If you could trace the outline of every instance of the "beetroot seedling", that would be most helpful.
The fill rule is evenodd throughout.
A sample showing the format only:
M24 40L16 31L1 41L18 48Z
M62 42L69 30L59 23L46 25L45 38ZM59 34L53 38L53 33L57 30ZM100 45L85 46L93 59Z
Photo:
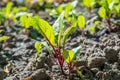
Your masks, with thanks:
M64 17L64 13L63 11L57 20L56 20L54 25L53 26L53 27L46 21L42 19L37 16L34 16L30 18L31 27L32 25L33 27L33 28L37 30L47 41L47 44L44 41L44 44L42 41L42 46L43 44L52 55L55 59L57 64L60 66L61 72L65 75L69 75L70 77L71 73L72 69L73 71L74 66L73 61L79 52L81 48L80 46L77 48L72 50L66 49L65 49L64 45L65 47L66 40L71 32L76 28L76 19L73 20L72 25L65 30L64 35L63 33L62 35L64 26L63 21ZM64 66L65 61L68 65L69 73L66 73L63 68ZM52 52L50 49L48 46L49 45L46 45L49 44L52 48Z
M108 29L111 30L115 28L116 27L111 24L111 18L114 17L112 16L116 14L113 13L113 9L116 9L114 8L115 6L116 0L102 0L101 3L101 7L98 12L99 15L103 20L104 18L108 26ZM117 9L118 9L118 8L117 7Z

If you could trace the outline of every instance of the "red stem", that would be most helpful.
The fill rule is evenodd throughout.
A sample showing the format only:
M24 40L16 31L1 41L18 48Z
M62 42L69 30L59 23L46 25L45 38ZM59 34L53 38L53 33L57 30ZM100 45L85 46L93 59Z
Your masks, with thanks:
M111 27L110 18L107 19L108 28L111 30Z

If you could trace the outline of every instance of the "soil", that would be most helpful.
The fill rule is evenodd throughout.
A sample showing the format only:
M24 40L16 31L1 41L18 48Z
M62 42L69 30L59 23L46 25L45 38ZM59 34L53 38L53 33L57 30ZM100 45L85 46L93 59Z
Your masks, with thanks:
M0 54L0 80L2 80L4 77L4 80L23 80L23 78L29 78L33 80L66 80L69 78L61 74L59 66L54 64L51 59L47 51L43 48L42 47L42 52L37 60L34 59L35 54L36 52L34 48L34 44L36 40L27 35L25 35L22 33L11 32L10 36L8 40L4 42L1 43L5 43L0 46L1 47ZM67 41L66 48L70 49L73 48L74 48L82 44L83 40L86 38L85 44L83 47L83 48L80 53L75 62L76 66L80 68L83 67L84 67L83 73L88 79L93 80L107 80L105 79L112 80L120 80L120 33L119 31L115 33L106 33L102 36L99 39L99 41L95 41L91 39L93 38L87 38L82 36L79 30L75 30L75 34L77 35L72 36L72 33L69 37ZM10 64L11 62L14 66L12 69L9 73L5 75L3 70L6 65ZM75 75L77 77L73 77L72 80L82 80L79 76ZM7 30L5 29L12 26L8 26L3 28L3 29ZM41 39L45 40L42 37L41 38ZM39 39L41 37L37 38Z
M6 21L5 25L1 26L0 25L0 29L3 29L2 35L4 34L9 36L9 38L5 41L1 41L0 44L0 80L69 80L69 77L62 74L58 65L56 65L49 54L44 47L42 48L41 53L36 61L35 57L34 59L36 51L34 47L34 45L35 41L39 40L40 41L44 41L45 39L33 29L31 29L26 33L24 35L24 29L18 23L17 25L11 22L9 25L7 21ZM90 35L83 36L80 31L79 29L75 29L70 35L65 46L66 49L71 49L77 47L83 43L83 42L85 38L85 42L83 47L76 59L75 61L75 65L79 68L86 79L93 80L120 80L120 29L117 29L117 31L110 32L106 29L102 29L97 33L100 35L92 36L88 36ZM71 80L82 80L82 78L74 71L70 79ZM11 72L6 73L5 70L6 67L11 67L11 65L13 66L10 71ZM52 18L50 16L49 21L51 24L55 21L53 20L52 22ZM44 19L46 19L45 15L44 14ZM37 36L32 36L35 35Z

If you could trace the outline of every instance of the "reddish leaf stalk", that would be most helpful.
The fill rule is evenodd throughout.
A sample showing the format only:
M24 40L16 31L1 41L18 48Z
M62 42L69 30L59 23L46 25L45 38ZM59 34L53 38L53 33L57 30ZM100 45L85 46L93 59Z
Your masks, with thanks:
M110 18L111 16L112 18L113 14L112 12L109 17L106 19L108 26L109 30L113 29L112 28Z
M111 31L112 28L111 27L110 19L109 18L105 21L107 21L108 27Z
M60 47L57 51L54 46L49 42L53 49L54 53L54 57L55 57L57 61L56 61L59 66L60 66L62 74L66 75L66 74L63 69L64 59L61 54L61 52Z
M72 62L71 62L68 64L69 72L70 73L66 74L63 68L64 60L63 56L61 55L61 51L60 47L57 51L55 47L55 45L54 47L48 39L47 39L52 48L54 52L54 57L55 57L57 61L56 60L57 63L60 67L61 71L63 75L69 75L69 78L71 74L71 70L72 70L74 66Z

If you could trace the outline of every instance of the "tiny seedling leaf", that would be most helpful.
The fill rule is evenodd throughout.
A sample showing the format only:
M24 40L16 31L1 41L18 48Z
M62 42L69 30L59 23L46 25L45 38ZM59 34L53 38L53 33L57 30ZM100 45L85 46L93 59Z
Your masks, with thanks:
M0 30L0 34L2 31L4 30Z
M98 12L99 16L104 19L106 18L106 9L103 7L101 7Z
M26 29L30 27L29 22L29 17L27 15L23 15L20 17L20 21L23 27L27 28Z
M71 63L74 57L74 52L71 50L64 50L62 54L62 55L67 63Z
M85 19L83 15L79 15L81 16L78 16L78 26L82 29L86 28L85 27Z
M74 51L74 60L79 53L80 55L80 52L82 49L86 40L84 40L82 44L76 48L71 49Z
M35 43L35 48L38 53L40 52L41 44L41 42L37 41Z
M96 29L96 27L102 22L98 21L95 21L94 25L88 28L88 30L90 33L94 33Z
M76 68L77 73L81 78L83 80L88 80L90 79L86 79L82 73L81 70L80 72L78 68Z
M93 7L94 0L83 0L83 3L86 7L91 8Z
M52 52L49 47L47 43L48 42L41 42L42 45L45 46L45 47L50 54L52 54Z
M8 37L6 36L2 36L1 38L0 36L0 41L6 40Z
M82 46L80 46L71 50L75 51L74 52L74 60L78 54L79 54L81 49L82 49Z
M36 40L34 47L35 45L35 48L37 52L35 56L36 59L40 53L41 46L41 42L37 41Z

